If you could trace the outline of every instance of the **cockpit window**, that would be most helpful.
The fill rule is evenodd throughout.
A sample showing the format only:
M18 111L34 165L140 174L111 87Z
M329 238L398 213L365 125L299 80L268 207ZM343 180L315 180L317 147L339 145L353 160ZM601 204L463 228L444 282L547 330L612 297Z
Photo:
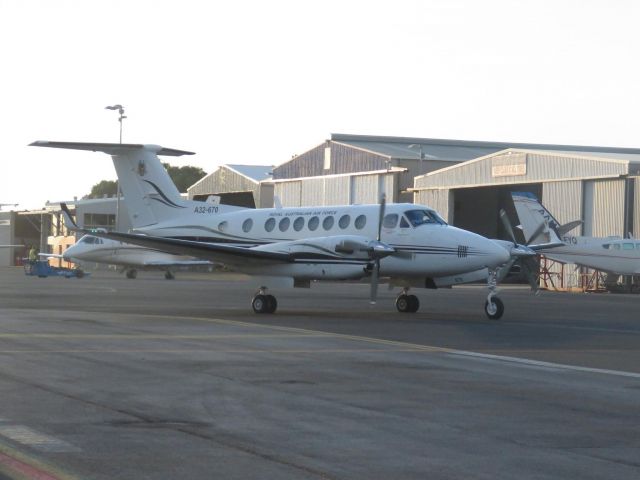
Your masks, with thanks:
M88 236L84 236L78 243L91 244L95 244L98 239L99 238L95 237L87 235Z
M416 227L425 224L431 224L448 225L436 212L432 210L427 210L421 209L419 210L410 210L405 212L405 215L411 224L412 226Z
M398 214L388 214L384 217L383 222L383 227L388 229L395 228L398 222L398 218L399 218Z

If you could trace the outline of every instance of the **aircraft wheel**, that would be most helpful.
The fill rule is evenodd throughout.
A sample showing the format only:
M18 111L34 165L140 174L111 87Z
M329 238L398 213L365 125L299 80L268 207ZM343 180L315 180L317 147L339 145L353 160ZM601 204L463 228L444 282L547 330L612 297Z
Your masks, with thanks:
M137 272L135 269L131 269L126 271L126 277L129 279L135 279L137 276Z
M170 271L168 269L165 273L165 279L170 280L171 280L175 279L175 275Z
M252 303L252 307L255 313L268 313L268 310L270 303L266 295L258 294L253 298Z
M83 278L84 276L84 271L81 269L76 269L75 272L75 276L78 278Z
M275 297L275 296L269 294L265 296L267 300L267 307L266 313L273 313L276 311L277 307L277 301Z
M407 299L409 304L409 308L406 312L413 313L414 313L418 311L420 305L419 300L416 295L407 295Z
M411 311L410 309L412 304L411 305L411 300L409 299L410 295L401 294L396 298L395 305L398 311L402 313L407 313Z
M491 297L491 303L487 300L485 303L485 313L489 319L497 319L501 318L504 312L504 305L502 301L497 297Z

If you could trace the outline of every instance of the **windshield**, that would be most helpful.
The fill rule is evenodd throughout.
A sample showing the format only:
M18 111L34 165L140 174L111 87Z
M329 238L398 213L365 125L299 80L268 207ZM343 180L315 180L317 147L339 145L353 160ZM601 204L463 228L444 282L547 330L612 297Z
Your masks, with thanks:
M416 227L425 224L435 224L444 225L448 224L433 210L428 210L420 209L418 210L410 210L405 212L405 215L411 224L412 226Z

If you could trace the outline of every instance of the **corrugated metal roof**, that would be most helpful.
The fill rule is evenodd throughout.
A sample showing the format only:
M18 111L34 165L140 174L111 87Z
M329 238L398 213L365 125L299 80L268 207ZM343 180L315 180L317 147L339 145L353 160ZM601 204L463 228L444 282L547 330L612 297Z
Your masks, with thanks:
M572 152L592 155L596 153L606 153L605 158L617 158L640 162L640 148L623 148L596 146L583 146L542 144L507 142L474 141L408 137L375 136L344 134L331 134L331 141L380 154L391 158L404 159L419 159L421 146L424 159L429 160L456 161L464 161L488 155L506 149L510 148L564 152ZM604 155L594 155L602 159Z
M226 167L258 183L264 180L267 180L271 178L273 169L275 167L268 165L249 165L231 164L227 164L220 167L222 168Z
M501 148L485 148L463 147L440 145L417 144L384 142L373 142L361 141L347 142L339 141L338 143L383 155L395 159L420 159L420 145L422 145L423 160L433 160L459 162L496 152ZM417 145L410 149L409 145Z

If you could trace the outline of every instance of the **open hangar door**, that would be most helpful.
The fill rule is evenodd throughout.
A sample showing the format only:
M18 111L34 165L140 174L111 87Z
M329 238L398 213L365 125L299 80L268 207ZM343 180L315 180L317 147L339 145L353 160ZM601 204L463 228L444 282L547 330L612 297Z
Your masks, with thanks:
M524 244L524 239L521 231L515 228L519 223L510 192L519 191L534 193L538 198L542 198L542 183L531 184L504 185L496 186L453 189L453 225L479 234L488 238L492 238L509 240L510 238L504 228L499 215L501 209L505 210L514 228L516 239Z

